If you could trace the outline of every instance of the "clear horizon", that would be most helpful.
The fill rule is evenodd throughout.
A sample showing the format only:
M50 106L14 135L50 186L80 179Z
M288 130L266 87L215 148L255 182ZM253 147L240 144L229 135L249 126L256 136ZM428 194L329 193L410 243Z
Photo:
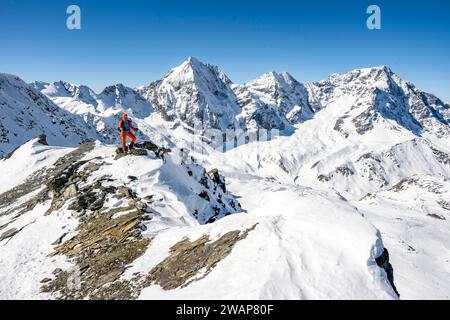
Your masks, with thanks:
M4 0L0 6L0 34L5 50L0 50L0 72L15 74L28 82L35 81L55 82L60 80L86 85L98 93L111 84L121 83L133 88L161 78L171 69L192 55L204 63L216 65L235 83L245 83L271 71L288 72L302 84L323 80L333 73L344 73L354 69L386 65L402 78L450 103L450 17L450 3L437 0L419 1L412 4L407 1L376 1L381 8L382 30L370 30L366 28L367 8L372 1L349 0L342 4L328 1L317 4L282 0L276 3L249 0L244 2L234 0L211 2L206 0L142 1L48 1ZM66 25L66 9L71 3L81 7L81 30L67 30Z

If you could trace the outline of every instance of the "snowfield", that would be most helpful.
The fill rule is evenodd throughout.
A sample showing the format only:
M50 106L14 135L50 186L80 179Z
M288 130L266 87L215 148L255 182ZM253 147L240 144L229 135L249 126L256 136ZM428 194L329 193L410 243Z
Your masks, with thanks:
M235 84L217 67L190 58L159 80L135 89L119 84L108 87L99 94L84 86L63 82L26 84L16 77L0 74L0 173L4 180L0 188L0 298L7 299L398 299L397 290L401 299L449 299L450 293L450 106L431 94L422 91L384 66L355 70L314 83L302 84L287 73L270 72L247 84ZM145 142L133 153L125 156L116 153L119 136L116 129L118 118L126 111L139 129L138 141ZM226 151L211 138L210 129L237 130L237 141L259 129L261 139L240 145L228 140ZM263 140L268 129L280 134ZM48 146L38 135L47 134Z

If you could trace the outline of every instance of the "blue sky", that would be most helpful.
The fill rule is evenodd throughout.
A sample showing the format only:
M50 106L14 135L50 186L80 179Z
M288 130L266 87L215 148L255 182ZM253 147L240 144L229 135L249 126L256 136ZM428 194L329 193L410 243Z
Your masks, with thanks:
M23 0L0 0L0 71L20 75L25 81L39 80L50 81L63 80L88 85L98 92L108 85L120 82L132 87L161 78L168 70L179 64L189 56L194 56L202 61L218 65L234 82L240 83L251 80L268 71L288 71L302 83L325 79L329 74L348 71L355 68L379 65L387 65L404 78L450 102L450 1L442 0L412 1L380 1L370 0L321 1L187 0L122 1L116 0L27 1ZM81 7L82 30L69 31L66 27L66 7L75 3ZM366 29L366 8L371 4L379 5L382 12L382 29L374 31Z

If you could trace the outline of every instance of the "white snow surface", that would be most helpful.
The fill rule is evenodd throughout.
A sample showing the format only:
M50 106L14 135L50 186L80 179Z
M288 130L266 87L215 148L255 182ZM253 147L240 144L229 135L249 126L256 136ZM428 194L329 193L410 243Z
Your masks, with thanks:
M145 236L155 237L145 254L132 263L122 278L130 278L134 272L146 272L168 256L170 247L185 237L194 240L207 233L214 240L229 231L246 229L258 224L209 275L185 288L166 291L154 285L142 290L141 299L396 299L395 295L387 280L385 272L374 263L384 247L388 248L394 271L394 280L402 299L448 299L450 294L450 181L450 106L431 94L423 92L385 67L357 69L344 74L335 74L323 81L303 85L286 73L270 72L246 84L235 84L217 67L190 58L161 79L136 89L114 84L98 95L87 87L63 82L26 84L16 77L0 74L0 158L20 146L9 159L0 160L0 174L6 178L0 189L1 193L17 185L33 172L50 165L78 143L88 138L101 140L87 158L98 156L111 163L94 175L111 174L117 183L129 183L127 175L139 177L131 186L141 197L154 193L156 215L147 224ZM51 276L52 269L71 267L64 258L47 258L52 249L50 244L66 230L75 231L77 220L66 207L49 216L44 216L47 206L40 206L11 222L11 216L0 215L0 226L10 222L9 227L25 228L11 239L0 242L0 298L49 298L39 291L39 279ZM230 215L210 224L201 224L191 214L194 207L203 207L193 195L198 191L177 163L176 155L181 148L187 149L206 170L217 168L226 178L227 188L247 212ZM252 142L223 151L206 144L192 148L193 132L191 127L200 123L215 128L262 129L279 129L282 134L269 141ZM117 161L111 160L118 138L116 129L118 117L126 111L140 130L138 140L147 139L173 150L171 158L165 164L155 157L127 157ZM30 139L43 132L48 134L50 146L43 146Z
M158 286L150 286L142 291L140 299L226 298L259 299L395 299L395 294L387 281L385 272L375 264L375 259L383 251L383 244L378 230L367 221L356 208L335 194L331 195L308 188L276 183L257 177L243 179L230 178L228 186L232 193L239 196L247 212L230 215L211 224L201 225L192 216L185 200L189 189L187 180L177 179L173 172L180 166L169 160L165 164L154 156L140 157L129 156L116 161L112 159L116 147L98 144L95 150L86 155L86 159L100 157L110 165L104 166L89 179L109 173L116 184L127 182L130 174L139 178L128 185L141 197L152 194L156 197L155 216L146 223L147 229L143 236L155 237L144 255L137 259L122 277L127 278L135 271L146 272L168 255L168 248L185 237L195 239L207 233L213 241L228 231L248 229L257 223L255 230L251 231L246 239L240 241L229 255L205 278L182 289L164 291ZM52 248L50 244L64 232L74 232L77 224L73 214L66 206L48 216L43 215L49 204L40 206L12 221L8 227L23 228L16 236L1 242L0 293L1 298L48 298L48 294L39 293L39 279L52 276L51 272L55 267L66 268L71 266L63 257L49 258ZM30 153L28 158L33 159L40 155L33 149L41 147L31 144L18 149L18 154ZM2 224L8 222L10 217L0 215ZM10 159L0 163L2 172ZM32 172L37 167L31 167L27 172Z

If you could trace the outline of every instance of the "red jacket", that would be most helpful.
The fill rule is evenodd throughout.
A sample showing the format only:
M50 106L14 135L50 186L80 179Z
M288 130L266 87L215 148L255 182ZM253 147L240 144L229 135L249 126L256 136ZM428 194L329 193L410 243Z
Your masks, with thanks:
M126 124L124 129L124 119L120 120L118 129L123 132L129 132L131 130L137 130L137 129L133 127L132 121L129 119L125 120L128 122L128 127Z

